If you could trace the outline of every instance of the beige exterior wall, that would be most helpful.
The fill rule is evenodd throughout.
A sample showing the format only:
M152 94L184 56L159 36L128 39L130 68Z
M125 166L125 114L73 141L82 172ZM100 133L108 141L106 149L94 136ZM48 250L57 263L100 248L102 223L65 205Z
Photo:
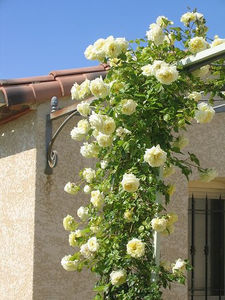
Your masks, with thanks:
M37 143L36 188L35 221L34 256L34 288L33 300L73 300L92 299L93 276L89 271L75 272L67 272L61 266L60 261L63 256L74 253L75 249L71 248L68 243L68 237L69 233L64 230L62 223L63 219L68 213L76 217L76 211L81 205L85 205L85 200L83 194L72 196L65 193L63 189L65 184L69 181L73 181L78 179L78 174L80 169L87 165L87 161L83 159L79 153L79 144L70 138L70 132L79 120L78 116L74 117L63 130L58 137L53 148L58 151L58 164L54 169L52 175L45 175L44 172L46 160L45 145L45 125L46 113L49 109L49 104L47 103L38 107L37 114L37 133L38 139ZM53 133L62 122L63 118L53 122ZM69 105L64 100L60 106Z
M0 295L3 300L33 299L38 300L84 300L92 299L92 291L94 276L88 271L77 273L64 271L60 264L61 258L65 255L73 253L73 249L68 245L68 233L64 231L62 224L62 218L68 214L76 215L76 210L87 202L82 193L75 197L66 194L63 189L66 182L76 180L80 168L91 166L91 162L83 158L79 153L79 144L71 139L69 135L71 129L78 122L78 116L71 120L57 139L54 149L58 150L59 156L57 167L53 171L53 175L44 175L46 153L45 152L45 125L46 115L49 110L49 104L45 103L39 106L36 111L0 127L0 204L1 208L0 213L1 226L0 231L0 252L1 256L0 271ZM225 113L216 115L211 124L192 126L189 131L190 144L187 150L195 153L199 156L204 167L216 167L220 177L225 177L224 171L225 151L225 135L224 131ZM167 210L178 212L179 220L174 234L167 238L162 238L162 258L173 262L179 257L184 258L188 257L188 185L185 178L178 173L170 179L177 185L177 190ZM165 293L164 299L183 300L187 299L187 286L173 285L172 290ZM53 133L63 120L53 121L54 126ZM60 106L66 106L70 102L64 101ZM198 178L195 172L191 179Z
M188 258L188 199L190 194L194 192L196 196L202 195L207 193L213 195L224 194L225 190L225 180L224 182L225 172L224 166L225 158L225 113L218 113L214 118L210 124L197 124L193 121L193 125L189 129L187 135L189 138L190 144L185 150L196 154L200 160L202 166L208 168L215 167L218 172L218 178L212 184L204 184L197 182L198 174L195 170L190 178L191 181L189 185L184 176L179 173L177 173L171 177L171 182L174 182L176 186L176 191L167 210L177 212L180 220L176 225L175 231L169 238L162 238L161 246L162 248L162 259L168 260L173 263L178 258ZM185 287L174 283L171 290L165 293L164 299L169 300L188 300L187 284Z
M35 113L31 113L22 118L4 125L0 127L0 221L0 258L0 299L4 300L25 299L32 299L33 285L33 253L34 229L35 185L36 153L34 136Z

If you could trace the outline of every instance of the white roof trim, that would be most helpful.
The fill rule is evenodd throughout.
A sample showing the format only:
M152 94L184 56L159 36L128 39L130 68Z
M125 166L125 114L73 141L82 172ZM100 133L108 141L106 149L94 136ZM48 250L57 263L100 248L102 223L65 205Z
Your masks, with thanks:
M177 63L180 65L184 67L185 68L191 69L193 70L210 63L213 61L217 60L224 57L225 59L225 44L222 44L215 47L208 49L205 50L183 59Z

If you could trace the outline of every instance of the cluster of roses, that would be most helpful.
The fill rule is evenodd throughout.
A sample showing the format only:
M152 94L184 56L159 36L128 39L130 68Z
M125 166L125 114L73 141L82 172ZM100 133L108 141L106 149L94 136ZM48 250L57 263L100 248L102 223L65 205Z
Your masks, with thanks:
M97 60L101 62L105 60L107 58L112 58L110 59L116 58L122 53L126 52L129 45L128 41L125 40L125 38L114 38L113 36L109 36L109 37L105 39L101 38L96 41L93 45L89 45L85 51L85 57L90 60Z
M92 207L98 212L102 212L105 201L104 191L94 185L97 176L97 172L91 168L85 168L82 172L82 177L85 182L83 189L85 194L90 194L90 198L91 208L81 206L76 212L82 223L89 221L88 229L77 229L78 225L73 217L69 215L63 219L63 224L65 229L71 232L69 236L69 244L73 247L80 247L79 253L75 256L68 255L63 258L61 263L64 268L69 271L73 271L79 269L79 264L82 259L90 260L95 257L101 246L101 240L97 238L102 217L100 213L93 221L93 219L90 211ZM122 140L128 135L132 135L132 132L122 126L117 127L117 120L101 112L96 113L90 101L83 101L77 105L77 110L81 116L88 118L79 121L77 125L71 132L72 139L79 141L86 140L80 148L81 155L86 158L97 158L102 148L110 148L118 137ZM123 38L114 38L111 36L106 39L100 39L86 49L85 56L89 59L103 61L116 58L122 53L126 55L128 47L128 42ZM100 77L91 81L86 79L83 83L79 84L75 83L71 90L72 99L82 100L92 95L96 98L103 99L110 96L115 82L107 83ZM140 66L140 76L151 76L163 85L169 85L179 79L179 73L175 65L167 63L161 60L155 60L149 64ZM160 145L156 145L146 149L142 159L153 168L163 168L163 177L167 177L171 175L175 172L175 168L167 161L167 153L161 149ZM165 42L173 42L173 35L165 33L165 28L173 23L163 16L157 18L156 23L150 25L150 30L146 33L147 39L157 46ZM151 228L155 231L165 235L171 234L174 229L174 224L178 219L177 215L173 213L155 217L150 221ZM136 259L143 257L145 255L146 247L145 242L135 237L127 241L126 248L127 254ZM215 113L212 107L207 103L201 102L197 107L194 117L199 124L209 123L212 119ZM122 99L119 103L114 106L118 118L122 115L130 116L135 113L138 108L138 103L132 99ZM121 179L121 184L123 191L130 193L134 193L140 188L140 179L128 170ZM210 47L203 37L194 37L188 44L190 52L196 53ZM118 285L122 284L126 281L127 275L126 270L121 268L110 272L110 280L112 285ZM204 23L203 15L194 12L185 14L181 17L181 21L187 26L192 22ZM209 182L217 176L217 172L211 168L201 172L200 177L202 181ZM188 144L188 139L182 135L175 137L172 146L181 150ZM183 272L185 268L186 262L179 258L172 267L172 272ZM67 193L75 195L81 188L74 183L68 182L64 188ZM205 66L193 72L193 75L203 78L209 74L209 66ZM201 92L195 91L185 96L197 102L202 99ZM125 210L124 217L127 223L132 222L133 218L133 210ZM225 41L216 37L211 46L215 46ZM100 163L102 169L107 168L109 162L103 159ZM167 192L171 195L174 190L174 186L170 185ZM91 138L92 142L86 142Z
M159 16L155 23L150 24L149 29L146 33L147 39L153 42L157 47L165 42L171 44L173 44L175 40L174 35L171 33L168 34L168 31L165 32L164 30L168 25L172 25L174 23L164 16ZM191 39L188 44L188 50L194 54L198 52L202 51L208 48L213 47L225 43L225 39L221 39L216 35L211 45L201 36L197 36ZM180 21L186 26L190 26L190 23L193 22L197 23L199 27L204 25L204 18L203 14L196 12L188 12L181 16Z

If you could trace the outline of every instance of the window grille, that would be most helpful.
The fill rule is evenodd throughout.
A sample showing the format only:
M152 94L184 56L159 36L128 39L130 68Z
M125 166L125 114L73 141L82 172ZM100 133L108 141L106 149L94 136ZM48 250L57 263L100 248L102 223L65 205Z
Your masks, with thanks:
M212 300L225 300L225 289L224 291L225 283L225 241L224 237L225 229L225 216L224 212L225 208L224 204L225 200L220 197L216 199L211 199L207 197L199 199L195 198L193 194L189 201L189 235L190 263L192 264L193 268L189 275L189 299L194 300L201 300L205 299Z

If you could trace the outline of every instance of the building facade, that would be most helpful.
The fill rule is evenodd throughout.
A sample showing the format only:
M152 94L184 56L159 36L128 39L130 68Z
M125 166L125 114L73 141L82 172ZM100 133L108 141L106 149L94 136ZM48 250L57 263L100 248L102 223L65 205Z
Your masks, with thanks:
M100 75L104 76L108 66L100 66L96 67L52 72L47 76L43 77L4 81L0 82L0 178L0 220L1 224L0 235L1 251L0 276L0 295L3 300L87 300L93 297L92 287L95 280L94 275L87 270L80 273L66 272L60 265L61 258L73 251L68 243L68 235L64 230L62 224L63 217L69 214L76 214L76 210L87 201L80 193L75 198L62 191L66 182L76 180L79 170L87 166L85 161L79 153L80 144L70 139L70 131L76 124L80 117L76 116L71 119L57 138L54 147L58 152L58 162L51 175L46 173L46 150L47 136L51 134L49 130L50 123L53 134L62 122L63 118L56 118L47 124L51 109L50 102L52 96L58 96L60 110L54 114L58 117L66 112L73 110L75 105L70 98L70 88L76 80L79 84L86 78L92 79ZM225 113L217 113L210 124L199 125L194 123L187 132L190 142L185 151L194 152L200 159L202 166L216 168L219 175L214 181L208 184L204 184L198 181L198 174L194 171L189 182L177 171L170 180L176 184L176 191L167 210L177 212L180 220L176 225L175 232L169 237L162 237L161 242L161 259L172 262L179 258L189 258L194 261L197 271L189 274L189 283L185 286L173 284L170 291L164 291L164 300L204 299L206 287L208 292L208 300L224 299L224 275L220 273L223 283L215 283L211 275L222 269L214 266L219 262L212 257L220 257L219 261L224 263L224 241L222 246L220 239L224 232L222 230L216 239L212 233L225 225L223 216L216 224L217 217L212 218L211 213L215 200L225 199L225 173L224 169L225 155ZM221 250L219 254L215 251L220 240L219 246ZM205 210L206 206L206 195L208 200L208 211ZM224 211L223 206L219 206L220 211ZM208 242L205 237L207 227Z

